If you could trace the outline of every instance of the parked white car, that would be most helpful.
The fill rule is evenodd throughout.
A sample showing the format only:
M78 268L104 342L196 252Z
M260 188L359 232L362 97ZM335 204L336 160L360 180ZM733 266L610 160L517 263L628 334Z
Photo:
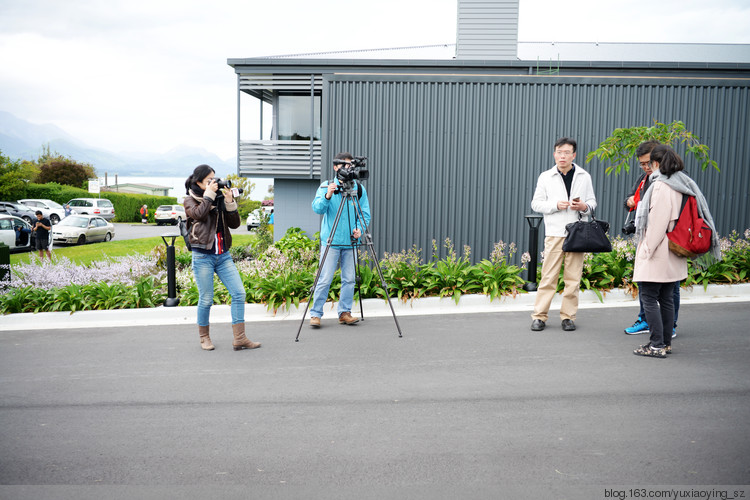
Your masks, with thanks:
M181 221L186 219L186 215L183 206L179 205L161 205L156 209L154 218L157 225L168 224L176 225Z
M36 212L38 210L42 212L44 217L48 218L53 225L59 223L65 216L64 208L59 204L51 200L45 199L22 199L17 201L29 207Z
M18 251L33 250L35 247L35 241L36 233L32 231L32 226L23 219L18 217L6 215L0 215L0 241L8 246L11 251Z
M261 211L265 212L266 216L269 216L273 209L272 205L271 206L263 207L254 210L248 215L246 223L247 225L247 230L249 231L260 226L260 217Z
M84 244L89 242L104 241L109 241L115 236L115 226L98 216L76 214L66 217L58 224L52 228L52 241L56 244Z

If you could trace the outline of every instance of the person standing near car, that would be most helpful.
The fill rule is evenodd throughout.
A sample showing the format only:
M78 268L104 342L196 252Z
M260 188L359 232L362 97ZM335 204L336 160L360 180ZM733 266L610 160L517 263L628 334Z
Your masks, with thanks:
M201 346L205 350L215 350L209 335L209 318L214 296L214 273L218 276L231 296L231 312L234 350L253 349L260 347L260 343L253 342L246 337L244 316L246 295L244 284L229 252L232 242L230 230L238 228L241 222L237 204L230 189L220 189L216 179L214 169L205 164L197 166L185 183L187 197L184 200L183 204L187 218L188 236L192 252L192 267L199 294L197 313L197 321Z
M141 207L140 212L143 224L147 224L148 220L148 208L146 204L145 204Z
M51 253L49 249L49 234L52 225L49 219L45 218L41 211L37 210L36 213L37 221L32 229L35 233L36 237L36 248L39 253L39 258L43 259L45 254L51 261Z

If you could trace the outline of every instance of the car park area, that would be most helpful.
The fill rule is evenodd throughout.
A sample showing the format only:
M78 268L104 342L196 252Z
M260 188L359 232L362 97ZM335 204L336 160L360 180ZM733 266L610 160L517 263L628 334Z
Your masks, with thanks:
M109 241L114 237L115 233L114 225L108 222L101 217L88 215L71 215L64 219L51 230L53 244L82 244L99 241Z

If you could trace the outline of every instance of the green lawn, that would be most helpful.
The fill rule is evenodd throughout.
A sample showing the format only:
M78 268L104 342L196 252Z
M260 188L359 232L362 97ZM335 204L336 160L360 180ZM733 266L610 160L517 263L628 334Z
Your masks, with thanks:
M54 246L52 252L54 257L66 257L77 264L82 265L87 265L94 261L102 260L108 257L116 257L134 254L147 254L155 247L165 245L161 237L150 237L141 239L123 240L114 240L109 242L64 246ZM250 234L232 234L232 246L241 246L250 244L257 236ZM29 262L33 252L11 253L10 260L11 265ZM178 237L175 241L176 248L184 248L184 241ZM35 250L32 255L39 255Z

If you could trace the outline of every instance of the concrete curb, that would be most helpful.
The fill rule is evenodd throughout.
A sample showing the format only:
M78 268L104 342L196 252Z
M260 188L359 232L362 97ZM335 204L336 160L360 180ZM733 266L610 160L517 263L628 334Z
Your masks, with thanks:
M184 307L109 310L105 311L55 312L13 314L0 317L0 331L54 330L58 329L188 325L196 323L196 306ZM532 311L536 293L532 292L502 298L491 301L484 295L469 295L461 297L457 305L452 299L434 297L418 299L405 303L395 300L391 301L397 316L432 315L522 311ZM734 285L709 285L705 291L701 286L682 290L681 305L722 302L750 302L750 283ZM580 293L579 309L618 307L638 307L638 301L621 290L615 290L604 295L603 302L590 290ZM301 320L304 308L281 309L275 314L261 304L246 304L245 312L246 322ZM364 299L363 304L365 318L391 316L387 301L379 299ZM230 307L226 305L214 305L211 314L211 324L231 323ZM328 303L325 309L326 317L336 317L336 303ZM559 310L561 296L556 295L550 310ZM355 304L353 313L359 315L359 304Z

